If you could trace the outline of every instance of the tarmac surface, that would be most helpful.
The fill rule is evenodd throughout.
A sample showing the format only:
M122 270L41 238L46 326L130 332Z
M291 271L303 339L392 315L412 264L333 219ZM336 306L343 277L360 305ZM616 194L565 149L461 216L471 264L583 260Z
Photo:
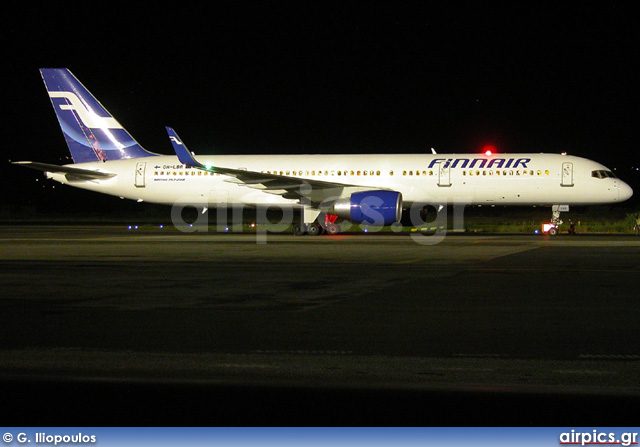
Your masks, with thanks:
M10 412L6 425L561 425L637 425L636 410L640 401L640 238L629 236L448 235L444 237L402 234L296 237L290 235L187 233L172 228L84 226L0 226L0 391Z

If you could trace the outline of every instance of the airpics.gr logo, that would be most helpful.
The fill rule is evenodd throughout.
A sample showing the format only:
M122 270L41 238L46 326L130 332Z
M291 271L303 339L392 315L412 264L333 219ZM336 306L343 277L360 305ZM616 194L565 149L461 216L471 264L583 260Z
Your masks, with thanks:
M637 432L633 432L621 433L619 436L612 432L602 432L595 429L591 432L579 432L572 429L571 432L562 433L559 438L559 444L562 445L617 445L626 446L637 445Z
M60 110L75 110L79 119L81 120L85 127L95 129L122 129L122 126L112 117L101 117L91 110L87 108L83 102L79 99L77 95L71 92L59 91L48 91L50 98L65 98L70 104L59 104Z

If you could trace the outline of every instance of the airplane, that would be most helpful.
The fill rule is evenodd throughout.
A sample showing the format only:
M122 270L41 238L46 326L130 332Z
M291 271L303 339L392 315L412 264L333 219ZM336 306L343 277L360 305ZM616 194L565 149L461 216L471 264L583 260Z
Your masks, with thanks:
M629 199L634 191L608 168L592 160L564 154L525 153L507 154L493 152L457 154L407 154L263 155L221 155L195 156L171 127L165 128L176 155L164 155L146 151L67 68L42 68L41 74L74 163L61 166L29 161L13 162L18 165L43 171L47 177L66 185L137 201L171 205L182 203L203 208L248 205L255 207L286 207L300 212L300 223L293 226L296 235L338 234L343 221L366 225L390 225L400 221L403 209L422 204L459 205L552 206L552 216L549 234L556 235L561 222L560 214L572 205L591 205L617 203Z

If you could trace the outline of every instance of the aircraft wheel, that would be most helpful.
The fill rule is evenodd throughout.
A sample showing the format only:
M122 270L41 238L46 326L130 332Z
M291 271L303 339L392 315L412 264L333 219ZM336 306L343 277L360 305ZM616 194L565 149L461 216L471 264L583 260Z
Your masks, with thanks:
M331 235L335 235L339 233L340 231L340 227L337 225L333 223L331 223L326 225L326 230L327 234Z
M304 225L296 224L293 227L293 235L296 236L300 236L305 234L306 233Z
M308 234L312 236L316 236L320 234L321 229L319 225L315 224L309 224L307 230Z

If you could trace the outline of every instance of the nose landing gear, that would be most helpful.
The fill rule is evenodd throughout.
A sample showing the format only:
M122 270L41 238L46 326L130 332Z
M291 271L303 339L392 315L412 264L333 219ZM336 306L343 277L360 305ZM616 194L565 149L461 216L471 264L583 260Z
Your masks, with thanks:
M569 205L552 205L552 216L550 224L545 224L545 228L548 226L548 229L545 229L545 232L551 236L557 236L559 231L559 226L564 222L560 217L561 212L569 212Z

